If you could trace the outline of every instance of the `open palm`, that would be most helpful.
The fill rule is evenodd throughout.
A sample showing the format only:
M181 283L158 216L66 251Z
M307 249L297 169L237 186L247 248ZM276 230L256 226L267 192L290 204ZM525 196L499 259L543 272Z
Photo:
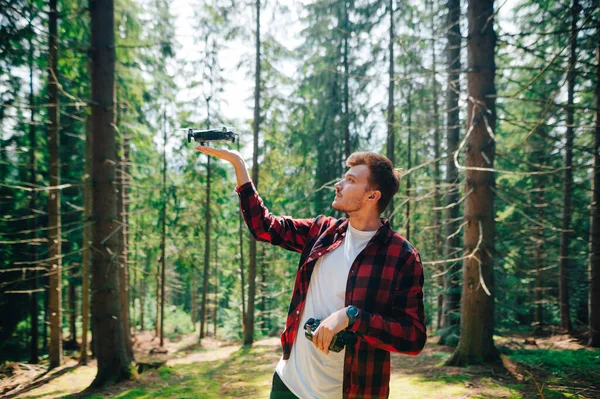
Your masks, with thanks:
M231 163L235 163L242 159L241 155L238 151L234 150L230 150L222 148L216 148L205 146L198 146L194 148L196 151L201 152L213 157L227 161Z

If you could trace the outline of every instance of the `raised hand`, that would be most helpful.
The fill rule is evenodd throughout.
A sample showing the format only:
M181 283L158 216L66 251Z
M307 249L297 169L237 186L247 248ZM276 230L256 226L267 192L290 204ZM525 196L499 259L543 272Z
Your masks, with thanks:
M216 148L205 146L196 146L195 149L197 151L229 162L233 164L234 163L242 161L243 163L243 159L241 155L238 151L225 149L221 148Z
M234 167L236 173L237 183L239 187L246 183L250 181L250 179L247 168L245 162L243 158L239 152L234 150L222 149L205 146L199 146L195 147L196 152L197 151L208 155L231 163Z

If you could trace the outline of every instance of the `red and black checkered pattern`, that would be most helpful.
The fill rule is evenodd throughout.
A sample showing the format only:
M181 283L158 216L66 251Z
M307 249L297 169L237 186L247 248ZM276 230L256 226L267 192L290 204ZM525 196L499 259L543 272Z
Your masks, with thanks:
M384 398L389 396L390 361L389 352L397 352L413 355L419 354L426 341L426 331L422 289L424 281L422 264L417 250L404 238L392 230L387 220L382 219L383 225L355 260L349 272L346 291L345 306L354 305L359 309L359 316L351 328L360 338L355 346L347 348L345 353L343 398ZM348 226L348 219L319 216L313 219L296 219L272 216L256 191L253 183L249 182L237 188L245 221L254 237L289 250L300 252L301 256L285 328L281 338L284 359L289 358L297 332L312 272L316 264L317 259L334 250L342 243Z

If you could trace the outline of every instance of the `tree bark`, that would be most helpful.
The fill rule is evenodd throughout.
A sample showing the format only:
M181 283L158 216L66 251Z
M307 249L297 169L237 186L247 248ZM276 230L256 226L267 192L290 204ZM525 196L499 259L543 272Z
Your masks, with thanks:
M573 106L574 100L575 78L575 70L577 55L577 24L580 7L578 0L573 0L571 10L571 36L569 64L567 79L568 86L567 91L566 126L567 125L565 136L566 143L565 148L565 166L563 200L563 209L560 240L559 273L559 298L561 327L569 333L572 329L570 317L569 294L568 282L569 274L569 249L571 238L569 231L571 225L572 207L573 173L572 168L574 129L573 125L574 121L574 111Z
M343 45L344 49L343 54L344 81L343 98L343 106L344 104L343 112L345 155L345 160L351 155L350 130L349 93L349 47L348 43L350 35L349 18L348 1L344 0L343 3L344 7L343 24Z
M82 342L80 352L80 364L87 365L88 336L90 308L89 299L90 289L89 285L90 279L89 273L91 260L91 253L90 246L92 238L92 227L91 223L92 217L92 182L91 178L92 160L92 136L91 115L86 112L86 121L85 130L86 134L85 153L85 172L83 180L84 184L84 217L82 255Z
M139 281L140 303L140 331L145 331L145 302L146 294L145 287L146 289L145 279L145 275L150 272L151 264L151 256L149 251L146 252L145 268L145 272L142 276Z
M166 119L166 108L163 112L163 196L162 219L161 250L161 289L160 312L160 346L164 347L164 311L165 301L166 279L166 220L167 196L167 190L166 179L167 169L166 150L167 142Z
M60 158L59 154L60 142L59 132L60 126L60 115L57 78L58 74L57 63L57 21L58 17L57 0L50 0L49 23L49 61L48 68L49 118L50 122L48 143L49 159L49 182L50 186L48 203L49 225L48 239L50 264L49 273L49 307L50 325L49 368L59 367L63 363L62 342L62 284L61 227L60 202L61 194L60 189L56 188L60 185Z
M160 310L161 284L162 286L161 277L161 268L160 263L157 263L156 274L156 298L155 315L156 313L155 322L155 337L159 337L160 333L160 326L161 322L160 317Z
M245 298L245 284L243 247L243 217L241 211L238 213L239 241L240 270L241 286L242 314L242 336L245 337L245 334L247 323L246 305ZM240 150L240 141L238 138L238 153Z
M495 144L487 129L494 131L496 122L495 99L495 51L496 37L493 26L494 22L493 0L468 0L468 20L469 30L467 50L468 54L467 94L469 99L467 113L467 125L466 168L485 168L489 170L480 170L468 169L466 173L466 192L473 190L465 201L464 253L467 257L463 262L463 277L461 311L461 335L457 349L448 361L449 365L461 366L485 362L495 362L499 360L499 356L494 346L493 336L494 330L494 282L493 265L494 243L494 196L493 187L495 183L494 173L488 169L494 168Z
M192 266L191 274L191 320L193 325L193 329L195 332L197 320L197 274L196 270L194 266Z
M30 172L29 181L32 187L36 187L37 169L36 151L37 147L37 139L35 125L35 107L33 83L33 53L34 51L31 33L28 40L29 46L28 58L29 74L29 95L30 115L29 134L30 156ZM37 294L39 273L36 269L33 273L32 290L30 301L30 359L30 363L35 364L39 363L39 346L38 299ZM36 191L31 191L30 204L29 202L30 214L35 217L30 218L29 229L31 232L31 239L36 241L37 235L37 218L34 214L37 202L37 195ZM37 260L37 245L31 245L30 248L31 254L30 256L32 268ZM33 1L29 2L29 27L32 28L33 12Z
M543 245L545 241L543 226L534 226L534 233L536 238L535 249L535 287L534 291L535 299L535 321L541 326L544 322L543 301L544 275L543 271L544 267L544 252ZM537 192L536 195L536 202L538 205L538 216L539 220L544 220L544 207L545 201L544 196L545 178L541 175L537 175L535 178ZM547 164L545 154L547 152L546 143L546 133L544 128L538 129L539 145L535 150L536 156L535 162L541 165Z
M598 22L597 29L597 50L596 57L597 61L596 70L595 103L595 118L593 162L593 181L591 206L590 235L589 282L589 311L588 325L589 335L588 346L597 348L600 347L600 209L599 205L600 197L600 22Z
M265 246L261 246L261 255L259 260L260 268L259 272L260 276L260 280L258 292L258 296L260 300L257 305L257 312L260 316L260 320L259 327L262 333L265 334L266 318L266 275L265 271L266 255L266 251Z
M200 321L200 330L199 339L204 338L207 325L207 318L208 314L207 309L207 300L209 280L210 260L210 247L211 241L210 237L211 231L211 213L210 209L211 203L211 157L207 155L206 193L205 216L205 248L204 259L203 282L203 286ZM207 110L206 128L210 128L210 98L206 98Z
M443 259L444 246L441 222L442 217L441 212L441 200L440 185L441 183L439 162L435 162L433 174L434 178L434 225L434 243L436 252L435 255L436 259ZM433 123L434 145L434 159L439 159L440 155L440 142L438 92L437 78L437 70L436 51L435 46L436 40L432 40L432 79L431 84L433 108ZM443 300L444 299L443 290L440 290L438 296L438 312L437 327L440 328L442 320ZM434 37L437 35L432 1L428 1L430 7L431 19L431 31ZM440 264L437 271L440 275L436 282L439 288L443 287L444 278L442 273L444 264Z
M68 291L69 313L69 325L70 335L69 340L72 347L76 347L77 343L76 324L76 291L74 283L71 278L68 285ZM75 270L74 267L71 271L71 275L73 276Z
M126 149L128 142L125 137L124 129L120 129L118 138L119 154L118 153L119 161L116 174L118 183L117 206L118 224L121 227L117 233L118 246L119 276L120 301L121 303L123 329L125 340L126 349L129 357L133 360L133 352L131 335L130 330L129 303L128 242L128 228L126 215L127 189L127 174L125 169L127 161L126 154ZM115 99L116 112L119 110L118 103ZM116 87L115 89L115 97L116 99ZM117 113L117 123L119 116Z
M93 220L92 283L92 320L95 351L98 362L98 371L91 387L97 387L127 379L131 379L134 374L130 358L127 354L123 329L121 305L119 299L118 258L118 245L116 231L119 227L117 223L117 211L115 191L115 166L117 162L115 135L115 105L114 101L115 63L114 8L113 0L91 0L89 4L91 20L91 46L90 51L92 62L92 122L93 148L92 152L93 210Z
M388 46L389 56L389 72L388 95L387 120L387 157L394 165L395 159L395 117L394 94L395 85L394 64L394 44L395 40L394 21L394 0L389 0L388 6L389 24L389 42ZM394 208L395 210L393 197L389 204L387 214L391 224L393 227Z
M131 293L129 296L130 320L130 324L132 332L132 336L135 337L137 329L135 299L139 298L138 283L138 270L139 266L138 261L138 257L137 244L140 240L140 238L137 229L134 234L133 251L133 257L132 264L134 265L133 272L133 277L129 284ZM128 208L126 211L126 215L128 215ZM129 175L129 171L127 171L128 177ZM130 221L127 221L128 226ZM128 159L128 153L127 156Z
M407 171L411 170L412 164L412 95L412 87L409 86L408 90L407 101L407 127L406 127L408 134L407 157ZM410 173L406 175L406 194L407 198L406 205L406 239L410 241L410 233L411 225L410 221L411 209L411 177Z
M447 123L446 134L448 157L446 165L446 181L448 189L446 196L446 221L444 254L446 259L456 258L460 243L458 234L454 234L459 226L458 220L459 208L456 204L459 198L458 180L459 176L453 157L458 148L459 142L459 105L461 57L460 0L448 0L447 6L448 12L446 29L448 42L446 52L447 73L446 102ZM440 338L439 344L448 345L458 334L458 328L460 320L460 297L459 274L461 267L461 262L446 263L444 278L444 292L442 325L445 329Z
M258 153L260 117L260 73L261 69L260 44L260 0L256 0L256 42L255 75L254 108L253 133L254 138L253 147L253 155L252 178L255 187L258 187L259 179ZM256 282L256 240L251 236L250 241L249 256L250 254L249 271L248 304L247 315L247 323L244 338L244 345L252 345L254 337L254 330Z
M218 301L219 281L218 254L218 240L215 243L215 255L214 253L215 258L214 263L215 261L215 266L214 270L215 276L214 297L213 320L213 335L215 339L217 336L217 323Z

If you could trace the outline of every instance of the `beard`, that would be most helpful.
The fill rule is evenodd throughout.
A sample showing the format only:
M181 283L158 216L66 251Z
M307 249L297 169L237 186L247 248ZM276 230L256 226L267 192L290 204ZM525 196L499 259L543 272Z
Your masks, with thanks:
M355 212L359 210L363 207L363 203L361 199L355 199L340 197L336 197L332 203L333 209L348 214Z

